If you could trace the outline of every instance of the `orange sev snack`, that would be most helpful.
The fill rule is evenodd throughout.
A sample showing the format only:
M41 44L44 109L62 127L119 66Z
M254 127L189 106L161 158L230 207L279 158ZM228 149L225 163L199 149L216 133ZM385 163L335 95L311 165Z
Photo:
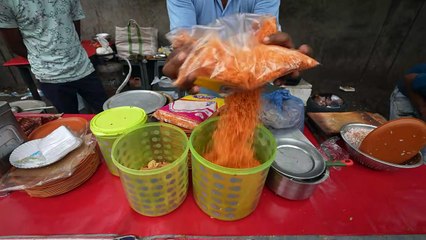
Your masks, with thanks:
M204 154L205 159L222 166L232 168L250 168L260 165L259 161L255 157L253 146L255 129L259 123L258 114L261 107L261 87L268 82L294 71L304 70L319 65L317 61L295 50L273 45L266 45L262 43L263 39L277 31L276 18L272 16L256 16L242 14L235 18L243 21L234 33L226 27L233 29L234 25L230 26L228 21L217 20L214 31L205 31L204 35L191 36L188 32L183 31L175 37L176 41L174 46L193 45L192 50L181 67L175 85L183 85L188 76L206 77L229 86L237 86L238 90L225 98L225 108L219 119L217 128L213 134L211 143ZM220 23L225 26L225 30L218 31ZM253 26L248 31L245 26ZM231 33L224 37L224 32Z

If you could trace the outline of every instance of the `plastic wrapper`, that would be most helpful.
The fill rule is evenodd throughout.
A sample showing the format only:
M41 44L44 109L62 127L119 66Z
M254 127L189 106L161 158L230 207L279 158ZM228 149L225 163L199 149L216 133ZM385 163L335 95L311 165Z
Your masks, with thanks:
M90 161L89 156L95 153L96 142L92 136L92 134L88 134L84 136L84 142L76 149L68 154L59 161L45 167L29 169L22 169L13 167L5 174L4 174L0 180L0 192L5 192L30 189L40 187L56 181L70 177L76 169L81 168L85 161Z
M178 99L179 97L179 92L175 87L173 83L173 80L168 77L164 76L163 75L160 79L158 76L155 76L151 84L152 85L158 85L163 93L169 94L173 99Z
M213 101L200 101L182 100L178 100L161 108L152 115L159 120L187 129L192 130L199 124L207 119L215 113L217 109L217 104Z
M318 62L296 50L274 45L266 45L262 43L263 39L277 31L276 17L272 16L268 16L251 14L236 14L218 20L214 23L208 26L195 26L190 29L182 29L171 32L167 35L174 48L186 46L191 46L192 50L181 67L175 84L179 86L184 84L187 77L208 78L213 79L224 86L229 87L236 86L240 89L251 90L259 87L270 81L294 71L307 69L318 65Z
M285 89L280 90L267 94L263 94L263 104L261 113L260 118L263 124L270 127L277 129L287 128L291 128L295 127L303 132L304 126L304 104L302 100L296 97L291 95L289 91Z
M20 146L12 152L9 159L12 165L19 168L32 168L45 166L49 164L53 163L61 159L70 152L82 144L82 140L74 135L68 128L64 126L60 126L44 138L33 140L24 144Z
M318 150L328 161L336 161L343 160L351 158L350 157L349 153L338 144L339 141L341 141L341 138L337 136L328 139L321 143Z
M27 136L28 136L38 127L48 122L58 119L63 115L61 114L56 114L45 116L41 116L41 114L30 114L26 113L26 116L17 116L17 120L22 130L25 134Z

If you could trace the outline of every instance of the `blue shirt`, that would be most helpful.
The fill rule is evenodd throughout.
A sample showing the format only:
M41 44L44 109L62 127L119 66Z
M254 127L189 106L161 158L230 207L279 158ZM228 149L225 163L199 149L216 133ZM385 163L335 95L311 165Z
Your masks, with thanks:
M426 97L426 63L422 63L424 64L419 64L414 66L407 71L406 74L417 74L417 75L413 81L411 82L411 86L412 90L420 94L425 97ZM406 89L404 85L404 81L402 79L398 81L397 85L400 92L407 96L407 93Z
M84 18L84 14L79 0L57 0L53 1L41 0L1 0L0 5L0 28L19 28L25 45L28 51L28 59L33 73L41 82L54 83L60 83L78 80L83 78L93 72L94 69L86 53L82 47L73 22Z
M278 19L280 0L229 0L225 8L223 8L221 0L167 0L167 6L170 23L170 31L179 28L187 28L196 25L207 25L219 18L237 13L244 13L267 14L277 17L277 23Z

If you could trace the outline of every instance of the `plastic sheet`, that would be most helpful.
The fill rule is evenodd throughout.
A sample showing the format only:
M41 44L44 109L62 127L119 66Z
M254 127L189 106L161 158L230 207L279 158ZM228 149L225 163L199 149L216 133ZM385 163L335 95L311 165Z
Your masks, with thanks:
M264 101L262 111L260 115L260 118L264 125L271 127L276 129L289 128L295 127L302 131L304 127L304 104L302 100L296 97L291 95L289 91L285 89L281 89L268 94L264 94L263 97Z
M276 78L290 73L297 70L304 70L318 65L318 62L296 50L274 45L266 45L262 43L263 39L277 31L276 17L251 14L237 14L220 19L208 26L195 26L190 29L178 30L172 32L167 35L174 48L184 47L190 45L192 49L185 61L181 67L176 81L176 85L183 85L189 76L194 77L210 78L229 86L238 86L238 88L248 90L255 89Z
M84 137L84 141L82 145L64 157L64 158L57 162L45 167L30 169L11 168L0 180L0 192L5 192L29 189L36 187L42 186L51 182L70 177L81 162L87 157L95 151L96 142L92 136L92 134L88 134Z
M203 213L198 207L193 196L191 183L186 200L174 213L155 218L145 217L135 213L129 206L120 179L109 173L106 165L102 164L94 176L82 186L67 194L47 199L32 198L21 192L16 192L0 200L0 231L2 236L31 235L31 239L43 235L39 238L57 237L67 234L102 233L132 234L150 239L157 237L176 237L167 234L173 233L184 237L197 235L201 238L223 236L251 236L246 238L261 238L293 235L302 238L319 238L327 235L331 239L358 239L364 237L371 239L379 238L404 239L421 239L426 232L426 205L424 204L426 175L426 166L404 171L388 172L371 170L355 162L353 166L340 171L330 168L330 178L319 186L312 197L305 201L291 201L281 198L268 189L264 187L257 209L245 219L233 222L219 221ZM306 126L304 132L307 138L317 145L314 136ZM89 120L93 115L81 115Z
M341 141L341 138L337 136L328 139L321 143L318 150L328 161L335 161L349 159L350 157L349 153L338 144L339 141Z

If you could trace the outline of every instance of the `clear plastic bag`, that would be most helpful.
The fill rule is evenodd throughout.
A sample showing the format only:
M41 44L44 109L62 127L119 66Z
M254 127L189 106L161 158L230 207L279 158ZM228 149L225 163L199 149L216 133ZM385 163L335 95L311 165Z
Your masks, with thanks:
M338 144L339 141L341 141L341 138L337 136L328 139L321 143L319 148L318 149L321 154L329 161L336 161L343 160L351 158L350 157L349 153Z
M83 161L85 161L87 157L95 152L96 141L92 136L92 134L88 134L83 138L84 142L78 148L68 154L61 160L45 167L30 169L26 169L12 168L0 178L0 193L5 192L29 189L45 185L52 182L70 177Z
M176 30L167 34L168 39L172 42L173 47L177 48L189 45L192 49L182 66L181 67L175 85L183 85L187 77L197 77L206 79L210 78L227 86L236 86L241 89L248 90L255 89L276 78L294 71L307 69L318 65L317 61L303 54L296 50L274 45L266 45L262 43L264 38L278 31L277 30L276 17L252 14L236 14L218 20L214 23L208 26L195 26L190 29L186 29Z
M99 55L105 55L112 54L113 52L112 48L109 45L109 43L105 36L100 35L96 37L96 40L100 43L101 47L99 47L96 49L96 53ZM111 55L109 59L113 58L112 57Z
M302 100L296 97L291 95L289 91L285 89L281 89L268 94L263 94L263 106L260 118L264 125L277 129L288 128L296 127L303 132L304 126L304 104Z

